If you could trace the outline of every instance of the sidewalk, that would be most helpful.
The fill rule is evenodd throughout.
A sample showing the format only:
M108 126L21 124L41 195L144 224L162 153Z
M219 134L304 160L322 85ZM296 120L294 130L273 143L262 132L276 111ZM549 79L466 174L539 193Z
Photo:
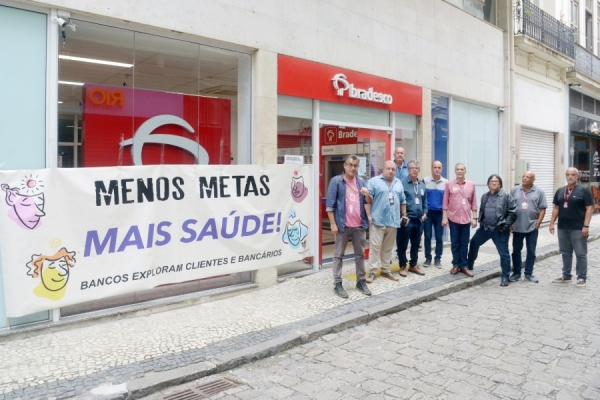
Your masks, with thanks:
M155 314L86 323L9 337L0 344L0 399L65 398L75 396L92 399L109 398L140 398L163 388L227 370L236 366L261 358L332 332L339 331L482 282L500 276L499 259L490 240L481 250L474 270L475 278L468 278L461 274L450 275L450 250L446 248L442 259L443 269L427 268L425 277L411 274L397 282L379 278L369 286L374 296L366 297L356 290L352 281L344 278L344 285L350 297L345 300L333 295L331 269L297 279L290 279L274 287L238 296ZM538 238L538 260L558 253L557 239L543 227ZM600 217L593 217L590 228L590 241L600 237ZM349 277L354 271L353 260L345 262L344 275ZM560 266L556 265L556 275L560 274Z

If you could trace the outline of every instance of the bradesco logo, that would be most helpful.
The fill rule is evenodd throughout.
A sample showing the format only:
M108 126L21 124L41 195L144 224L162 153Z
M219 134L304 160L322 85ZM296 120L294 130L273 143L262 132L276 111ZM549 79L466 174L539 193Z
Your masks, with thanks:
M338 96L342 97L345 91L348 91L348 97L353 98L360 99L373 102L387 104L392 104L393 98L391 95L377 92L374 92L372 87L367 89L354 88L354 84L348 82L345 75L340 73L335 75L332 79L333 86L336 90Z

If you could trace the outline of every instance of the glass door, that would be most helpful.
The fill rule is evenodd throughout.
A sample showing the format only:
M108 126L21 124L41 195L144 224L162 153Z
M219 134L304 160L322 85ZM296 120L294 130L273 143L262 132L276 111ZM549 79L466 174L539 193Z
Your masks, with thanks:
M371 178L381 174L386 160L390 159L391 149L391 134L383 130L362 128L339 125L325 125L320 128L320 137L319 150L321 155L320 174L321 179L319 183L321 204L320 205L320 214L321 228L319 232L319 262L321 266L332 263L335 238L331 231L329 219L326 211L326 199L328 186L333 177L344 173L344 163L349 155L359 156L360 164L358 175L367 181ZM354 250L350 242L344 256L351 256Z

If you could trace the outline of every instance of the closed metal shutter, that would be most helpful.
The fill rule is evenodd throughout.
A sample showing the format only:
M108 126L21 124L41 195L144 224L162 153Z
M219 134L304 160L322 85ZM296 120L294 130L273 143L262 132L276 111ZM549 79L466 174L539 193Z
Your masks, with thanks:
M555 165L554 167L555 153L554 145L555 139L554 133L526 127L521 127L521 135L520 158L525 159L530 161L530 170L535 173L535 185L543 189L545 193L548 206L545 216L544 222L549 222L551 218L553 206L554 187Z

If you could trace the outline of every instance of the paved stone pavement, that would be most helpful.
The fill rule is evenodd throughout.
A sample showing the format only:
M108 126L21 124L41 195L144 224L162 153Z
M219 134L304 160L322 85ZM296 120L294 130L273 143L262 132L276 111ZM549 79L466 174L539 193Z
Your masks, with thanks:
M354 283L348 278L353 271L353 261L346 262L344 284L351 296L346 301L333 295L330 269L298 279L291 279L273 287L220 300L159 313L134 313L117 318L67 325L56 325L42 329L13 334L0 338L0 400L9 399L65 398L84 394L95 388L108 385L116 386L126 383L131 394L130 384L143 380L168 380L169 373L204 366L203 372L185 372L188 377L217 373L231 366L276 352L296 344L313 340L324 334L366 322L380 316L470 285L483 282L499 272L497 255L490 241L482 250L475 269L475 279L449 275L449 249L444 249L444 269L428 268L424 277L412 274L396 283L385 279L378 279L370 286L374 296L367 298L354 289ZM538 239L538 254L548 256L557 252L556 238L543 228ZM592 236L600 236L600 217L593 217L591 225ZM256 349L257 353L249 353L249 349Z
M145 398L149 400L157 400L224 377L237 381L242 385L210 397L216 399L421 399L429 398L450 399L600 399L600 297L593 277L600 273L600 241L590 245L589 287L581 289L572 284L552 284L550 280L560 275L561 256L554 256L541 262L535 267L541 282L537 284L523 281L501 288L496 279L460 292L456 292L344 331L327 335L317 340L219 375L207 377L185 385L173 387Z

